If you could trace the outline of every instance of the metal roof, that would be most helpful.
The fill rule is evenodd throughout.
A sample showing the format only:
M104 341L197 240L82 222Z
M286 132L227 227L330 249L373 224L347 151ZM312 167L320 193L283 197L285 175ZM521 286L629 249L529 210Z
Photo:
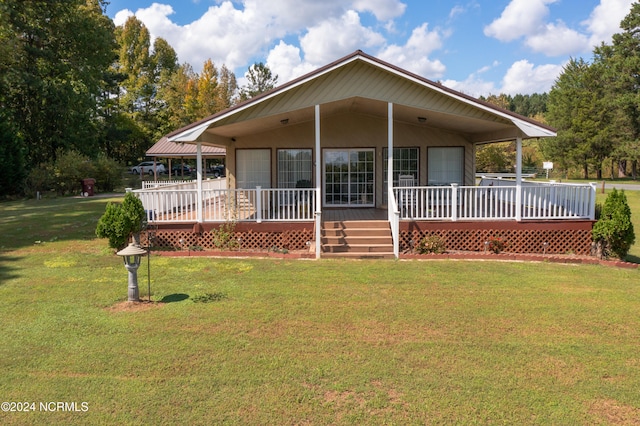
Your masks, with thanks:
M190 144L170 142L167 137L163 137L148 150L146 151L146 155L152 157L172 158L189 157L196 157L196 145ZM202 155L205 157L222 157L226 156L226 149L219 147L202 145Z

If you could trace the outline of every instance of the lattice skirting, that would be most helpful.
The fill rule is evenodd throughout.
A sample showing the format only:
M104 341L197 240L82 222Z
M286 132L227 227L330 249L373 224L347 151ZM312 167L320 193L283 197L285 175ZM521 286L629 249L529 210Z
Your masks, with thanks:
M540 222L401 222L400 231L400 252L407 252L423 238L432 235L437 235L443 238L447 251L469 251L482 252L485 248L485 243L491 237L497 237L505 242L504 252L517 253L537 253L591 255L591 232L593 221L547 221ZM314 223L302 222L300 223L238 223L235 227L234 237L238 242L238 250L305 250L309 248L308 243L314 240ZM153 238L152 246L156 248L186 249L197 248L204 250L216 250L212 229L221 226L212 224L169 224L160 226L152 232ZM144 232L141 239L143 244L148 244Z
M234 229L233 239L238 242L238 250L304 250L310 248L306 243L314 239L314 231L313 224L302 223L300 224L285 224L279 225L264 224L260 225L254 224L237 224ZM190 248L194 249L211 250L216 249L214 241L214 233L210 231L219 225L191 225L163 225L151 231L153 238L152 247L159 248L184 249ZM145 246L147 242L147 234L143 232L141 242Z
M485 250L485 243L491 237L497 237L505 242L504 252L517 253L537 253L590 255L592 243L591 233L592 221L578 221L565 223L558 221L554 222L518 223L512 222L470 223L445 224L439 223L405 223L401 225L401 233L400 248L402 252L408 251L424 237L436 235L444 240L446 249L450 251L472 251L481 252Z

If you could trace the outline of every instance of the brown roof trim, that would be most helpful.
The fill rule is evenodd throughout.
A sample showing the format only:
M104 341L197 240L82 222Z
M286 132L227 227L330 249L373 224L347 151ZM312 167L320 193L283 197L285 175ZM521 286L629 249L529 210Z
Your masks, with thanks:
M413 73L365 53L360 49L324 66L281 85L269 91L265 92L245 101L176 130L164 136L170 138L176 135L196 127L218 117L226 115L233 111L258 102L277 93L288 89L336 67L343 65L359 58L362 58L383 68L387 68L399 74L401 74L433 87L455 97L458 97L482 107L529 123L553 132L557 131L552 127L532 119L502 108L487 102L447 87L443 85Z

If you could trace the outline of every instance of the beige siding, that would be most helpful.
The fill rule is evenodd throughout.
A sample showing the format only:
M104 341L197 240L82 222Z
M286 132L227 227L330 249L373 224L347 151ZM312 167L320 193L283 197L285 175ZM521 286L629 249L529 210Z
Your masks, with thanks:
M237 114L227 120L222 120L219 125L270 116L326 103L358 97L396 103L412 107L436 111L442 113L508 123L508 121L462 101L452 98L422 84L403 78L367 63L358 61L350 63L329 74L318 77L308 83L289 90L271 99L262 102Z
M376 204L380 205L384 182L382 158L383 149L388 146L387 135L387 119L352 113L347 113L321 118L321 149L336 148L374 148L376 157ZM465 148L465 184L472 185L474 181L473 163L474 159L473 145L461 135L442 131L422 125L412 125L404 123L394 123L394 147L418 147L420 151L420 185L426 185L427 175L427 146L461 146ZM306 122L296 125L284 126L275 130L240 138L227 151L228 160L227 165L230 177L230 184L234 183L235 167L235 149L258 148L272 148L272 187L277 187L277 159L276 150L282 148L304 148L315 149L315 131L313 122Z

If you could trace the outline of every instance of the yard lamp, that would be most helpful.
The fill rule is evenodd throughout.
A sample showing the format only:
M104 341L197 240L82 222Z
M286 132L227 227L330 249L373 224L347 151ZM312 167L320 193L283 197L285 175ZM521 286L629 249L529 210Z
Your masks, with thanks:
M122 256L124 261L125 267L128 272L128 301L139 301L139 292L137 278L137 271L141 262L141 256L146 254L148 252L132 243L130 243L126 248L117 252L117 255Z

